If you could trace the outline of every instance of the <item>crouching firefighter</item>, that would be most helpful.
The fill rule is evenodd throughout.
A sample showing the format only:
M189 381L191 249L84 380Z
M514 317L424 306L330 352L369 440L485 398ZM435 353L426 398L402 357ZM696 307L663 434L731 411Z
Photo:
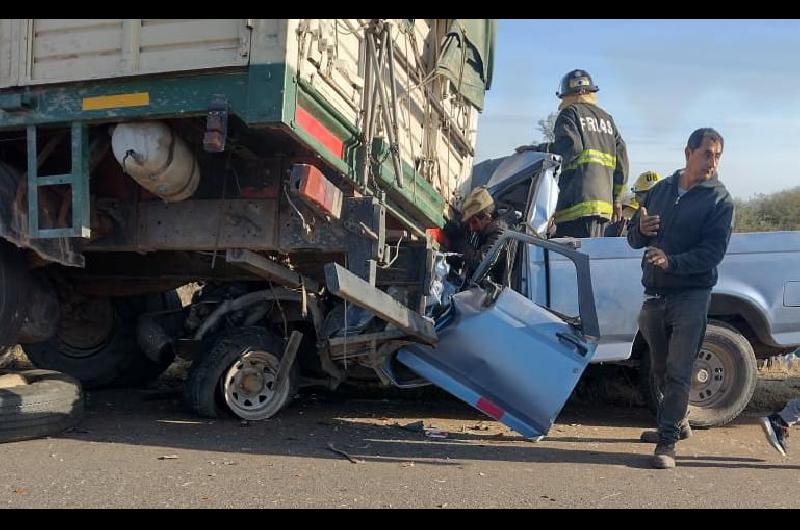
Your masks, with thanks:
M497 214L494 199L485 187L476 187L465 200L461 213L461 226L451 221L445 226L444 231L450 250L462 255L466 278L470 278L496 242L509 227L508 223ZM490 277L497 284L508 284L506 276L510 268L510 251L508 246L497 258L490 268Z

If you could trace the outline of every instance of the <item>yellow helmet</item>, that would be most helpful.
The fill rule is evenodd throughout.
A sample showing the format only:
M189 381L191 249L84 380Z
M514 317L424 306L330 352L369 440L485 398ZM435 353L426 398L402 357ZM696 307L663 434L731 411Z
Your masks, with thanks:
M621 202L622 206L636 210L640 206L633 192L628 192L623 195Z
M472 216L477 214L490 206L494 205L494 201L492 197L489 193L486 187L481 186L474 189L469 195L463 204L461 222L466 222Z
M652 171L645 171L639 175L631 189L634 193L647 191L653 187L662 177L658 172Z

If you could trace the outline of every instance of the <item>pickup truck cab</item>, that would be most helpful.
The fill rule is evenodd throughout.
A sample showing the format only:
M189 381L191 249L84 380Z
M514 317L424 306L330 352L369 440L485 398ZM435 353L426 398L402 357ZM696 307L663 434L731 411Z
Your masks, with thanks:
M522 222L498 241L461 291L441 299L446 308L436 319L437 344L409 344L388 358L384 371L396 386L415 386L426 381L402 378L400 364L527 437L537 438L546 434L589 363L623 363L639 367L641 388L653 408L655 401L649 374L649 350L638 329L637 319L643 297L640 265L643 249L632 249L624 238L544 239L557 201L560 156L522 151L501 161L491 160L488 172L479 163L473 173L473 185L487 185L501 214L514 214ZM800 232L733 234L726 256L719 267L719 281L713 290L706 336L695 362L690 399L690 422L697 427L727 424L739 415L754 394L757 372L756 359L794 351L800 343ZM487 278L491 266L509 246L515 246L510 271L501 286Z

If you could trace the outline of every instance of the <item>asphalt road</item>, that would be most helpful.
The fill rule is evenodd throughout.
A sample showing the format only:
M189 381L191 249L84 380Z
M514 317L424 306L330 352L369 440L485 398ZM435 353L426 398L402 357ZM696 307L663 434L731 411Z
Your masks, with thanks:
M754 415L742 416L730 426L701 431L679 445L677 469L651 470L648 462L653 446L638 443L639 433L653 423L645 409L567 407L545 440L532 444L453 399L359 399L307 393L271 421L245 423L233 418L206 420L184 412L177 394L131 390L88 393L86 418L77 428L52 438L0 444L0 507L280 507L385 508L560 507L581 508L604 507L800 507L794 494L800 482L800 449L784 459L767 444ZM413 425L419 421L444 433L436 439Z

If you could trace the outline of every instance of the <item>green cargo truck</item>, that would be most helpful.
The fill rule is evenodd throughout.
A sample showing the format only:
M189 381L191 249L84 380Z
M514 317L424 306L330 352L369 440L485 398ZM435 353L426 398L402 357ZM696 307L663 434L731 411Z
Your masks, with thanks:
M345 380L389 382L381 368L390 354L408 342L435 343L432 321L422 317L431 285L437 234L467 189L473 159L478 114L491 81L494 23L486 20L428 19L368 19L92 20L5 19L0 21L0 334L3 345L20 344L35 366L70 373L88 388L140 384L158 376L178 354L193 358L185 394L193 411L212 416L227 408L246 420L267 418L279 411L302 384L334 388ZM182 304L175 289L193 281L201 287Z

